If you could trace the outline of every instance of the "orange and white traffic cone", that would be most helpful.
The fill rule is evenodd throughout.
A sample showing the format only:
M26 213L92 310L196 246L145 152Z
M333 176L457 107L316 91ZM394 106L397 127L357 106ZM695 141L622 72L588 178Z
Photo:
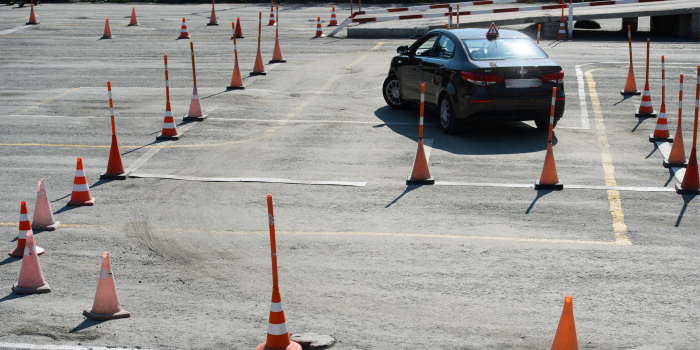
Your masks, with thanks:
M337 18L336 16L335 7L332 7L331 19L330 20L329 24L327 25L328 27L333 26L338 26Z
M193 90L189 111L187 116L183 117L183 121L204 121L207 117L203 112L198 94L196 81L195 62L193 46L193 42L190 42L191 54L192 65L193 73L193 81L194 85Z
M156 140L179 140L182 136L182 134L179 134L176 127L171 109L169 97L169 83L167 61L167 55L164 55L165 72L166 88L166 107L163 124L162 130L161 134L156 137Z
M286 63L286 60L284 60L282 55L278 37L279 27L279 16L277 12L277 24L275 41L275 45L272 58L269 62L270 64L275 63ZM277 9L278 11L278 6Z
M434 179L431 175L429 170L425 153L423 140L424 108L425 84L421 84L421 99L420 108L419 131L418 147L412 171L410 176L406 181L406 185L423 184L434 184Z
M568 37L566 31L565 23L562 21L560 24L556 40L568 40Z
M578 345L573 312L572 299L571 295L566 295L565 302L563 309L551 349L552 350L577 350L579 349Z
M320 17L317 17L317 24L316 33L314 37L315 38L325 37L324 36L322 31L321 20L320 22Z
M548 142L545 160L540 179L534 185L535 190L563 190L563 184L559 182L555 161L553 154L552 139L555 105L557 87L553 87L550 114L550 120Z
M215 11L215 5L214 1L216 0L212 0L212 10L210 18L210 22L206 25L209 26L218 26L218 24Z
M260 46L261 36L261 13L259 13L259 22L258 43L257 54L255 62L253 71L249 74L252 76L257 75L266 75L264 68L261 52Z
M84 172L82 160L81 158L77 158L77 164L74 181L73 188L70 201L67 204L67 206L90 206L94 205L95 198L91 196L89 188L86 177Z
M115 126L114 112L111 87L110 81L107 81L108 92L110 111L112 131L112 137L109 158L106 172L100 175L100 179L108 179L123 180L127 178L129 173L124 168L117 140Z
M685 168L687 165L687 160L685 154L682 132L682 107L683 85L683 74L680 75L679 96L679 107L677 128L674 140L668 159L664 159L663 166L667 168L676 167L680 167Z
M37 25L41 23L37 22L36 16L34 11L33 0L31 2L31 10L29 20L27 23L24 24L29 25Z
M135 11L135 7L132 7L132 12L130 22L128 25L129 26L140 26L139 21L138 23L137 17Z
M282 306L278 283L276 242L272 196L268 194L267 199L269 225L271 246L271 250L273 285L273 289L266 342L259 345L255 350L301 350L301 345L291 340L287 327L284 311Z
M179 39L190 39L191 37L190 32L189 34L187 26L186 24L185 17L183 17L180 35L178 38Z
M237 17L235 28L235 37L239 39L245 38L242 32L241 26L240 23L240 19Z
M697 75L696 94L695 113L693 135L693 142L689 159L683 180L681 183L676 185L676 192L679 194L691 194L700 195L700 177L698 171L697 157L696 152L697 146L698 120L700 105L700 66L698 66Z
M659 114L657 120L655 130L649 137L649 142L668 142L672 143L673 139L669 133L667 118L665 106L665 60L662 54L662 100Z
M268 26L272 26L276 24L275 17L273 1L271 0L271 5L270 16Z
M113 39L113 38L109 24L108 18L106 18L105 26L103 36L102 35L101 39Z
M650 40L648 37L647 42L647 48L646 73L645 86L640 105L638 112L635 115L635 117L647 117L656 118L657 116L654 110L652 105L650 92L649 87L649 58L650 44Z
M23 250L23 257L18 282L13 285L12 289L15 294L32 294L49 293L51 290L49 284L45 281L39 262L38 255L42 254L38 251L33 234L30 229L27 233L26 241L26 245Z
M45 187L44 179L38 182L38 188L34 214L33 217L33 230L40 231L55 231L60 225L60 221L55 221L47 195Z
M127 318L131 316L129 312L122 309L117 292L113 271L111 265L110 256L108 252L102 253L102 264L99 276L96 294L94 300L93 307L83 311L84 315L94 320L101 321L120 318Z
M22 201L20 211L19 232L17 238L17 247L13 250L9 252L10 256L22 258L24 255L26 244L27 239L27 235L32 233L32 227L28 216L28 212L25 201ZM36 254L41 255L46 251L43 248L36 246L35 247Z
M637 90L636 83L634 76L633 65L632 53L631 36L631 27L632 26L628 25L628 41L630 62L627 79L625 85L624 90L620 91L621 95L639 95L642 93Z
M237 54L237 50L236 37L234 33L233 39L234 47L235 62L231 80L230 84L227 88L227 90L241 90L246 88L243 85L242 79L239 67ZM235 33L235 29L234 22L232 22L232 28Z

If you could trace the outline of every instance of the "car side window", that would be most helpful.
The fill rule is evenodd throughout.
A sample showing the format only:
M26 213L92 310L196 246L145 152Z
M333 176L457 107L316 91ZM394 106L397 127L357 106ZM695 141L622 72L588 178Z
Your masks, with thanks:
M415 55L418 56L429 56L436 41L437 37L437 35L428 38L419 45L418 47L415 51Z
M452 39L446 35L442 35L439 40L431 56L441 58L451 58L455 50L456 45Z

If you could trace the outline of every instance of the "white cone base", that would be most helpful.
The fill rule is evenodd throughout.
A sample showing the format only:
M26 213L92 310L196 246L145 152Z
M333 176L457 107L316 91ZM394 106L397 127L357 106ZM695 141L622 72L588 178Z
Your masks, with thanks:
M94 313L91 308L89 309L85 309L83 312L84 315L92 319L97 321L101 321L122 318L127 318L131 316L129 312L123 309L116 313L110 314L106 314Z
M25 288L17 286L17 283L14 284L12 288L13 292L18 295L25 294L36 294L47 293L51 292L50 286L45 282L42 286L35 288Z
M35 225L32 227L33 231L55 231L60 225L60 221L56 221L52 224L47 226L37 226Z

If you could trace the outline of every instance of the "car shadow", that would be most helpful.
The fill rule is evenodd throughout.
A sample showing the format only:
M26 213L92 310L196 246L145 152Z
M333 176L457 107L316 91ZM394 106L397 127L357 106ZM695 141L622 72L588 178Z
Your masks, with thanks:
M506 154L517 154L539 152L546 150L547 146L547 132L539 130L535 127L524 122L510 121L470 123L465 125L460 133L453 135L444 134L439 125L439 119L437 113L426 108L424 138L428 139L433 138L437 139L431 147L454 154L475 155ZM375 116L394 132L412 140L417 139L419 120L419 113L417 109L397 110L386 105L375 110ZM553 145L557 144L556 129L555 127L552 139Z

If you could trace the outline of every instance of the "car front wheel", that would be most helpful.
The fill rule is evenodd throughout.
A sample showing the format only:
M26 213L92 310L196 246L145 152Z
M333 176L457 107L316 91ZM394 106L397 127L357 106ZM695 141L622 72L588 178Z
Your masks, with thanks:
M454 134L458 133L460 128L457 122L456 114L451 99L447 95L443 95L440 99L439 104L439 110L440 124L442 129L444 133L449 134Z
M386 102L391 108L398 109L404 109L410 107L410 103L406 101L401 97L399 80L395 74L390 74L385 80L383 84L383 96Z

